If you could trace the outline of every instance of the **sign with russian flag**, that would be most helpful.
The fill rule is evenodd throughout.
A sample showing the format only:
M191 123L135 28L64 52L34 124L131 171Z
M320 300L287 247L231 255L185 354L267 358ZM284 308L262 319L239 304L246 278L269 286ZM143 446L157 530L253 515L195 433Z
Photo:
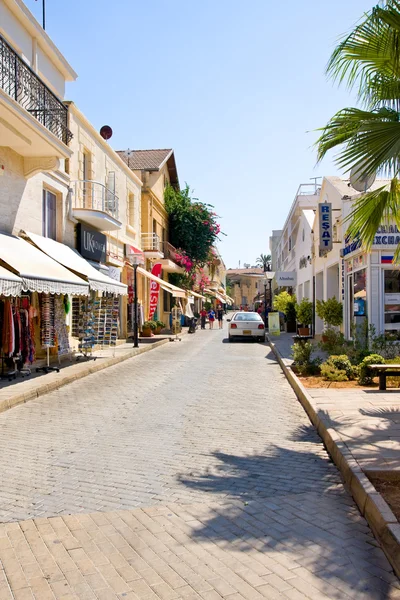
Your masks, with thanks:
M381 255L381 264L392 264L393 260L393 255Z

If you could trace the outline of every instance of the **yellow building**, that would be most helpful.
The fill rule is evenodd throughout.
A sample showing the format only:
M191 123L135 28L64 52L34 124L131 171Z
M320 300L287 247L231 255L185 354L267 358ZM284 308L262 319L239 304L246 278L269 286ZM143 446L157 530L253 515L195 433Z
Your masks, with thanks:
M141 200L141 247L144 252L146 262L145 267L149 272L157 262L162 265L162 279L168 282L168 273L182 273L183 269L175 262L175 248L168 242L168 217L164 202L164 190L169 185L178 188L179 182L174 153L173 149L155 149L151 150L126 150L118 153L128 166L140 179L142 183ZM157 317L169 326L172 297L168 290L160 290L157 312ZM145 317L147 320L149 313L149 283L146 284L144 294Z
M264 272L262 268L254 267L253 268L241 269L230 269L226 271L226 279L231 284L233 291L234 308L238 309L247 305L252 311L257 300L263 301L264 293L264 283L263 285Z
M214 256L214 260L204 267L203 271L205 276L207 276L210 282L204 291L209 297L214 298L217 303L227 304L231 304L231 299L226 296L226 267L222 258L222 257L217 248L213 247L212 251Z

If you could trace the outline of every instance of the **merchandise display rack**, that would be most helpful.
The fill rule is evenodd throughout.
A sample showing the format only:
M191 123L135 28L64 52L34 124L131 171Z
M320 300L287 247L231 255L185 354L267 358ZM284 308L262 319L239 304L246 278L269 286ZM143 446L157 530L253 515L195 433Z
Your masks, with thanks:
M77 357L77 361L82 357L87 360L91 359L96 360L96 357L92 356L93 349L95 344L94 313L92 305L92 300L87 298L81 298L77 297L72 299L72 336L79 338L79 343L78 348L81 354Z

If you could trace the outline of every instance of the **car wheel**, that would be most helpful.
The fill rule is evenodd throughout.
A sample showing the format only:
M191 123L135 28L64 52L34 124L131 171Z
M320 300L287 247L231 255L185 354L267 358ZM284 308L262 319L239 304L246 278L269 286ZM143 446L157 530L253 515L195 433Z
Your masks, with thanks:
M231 344L233 341L233 336L229 335L228 339Z

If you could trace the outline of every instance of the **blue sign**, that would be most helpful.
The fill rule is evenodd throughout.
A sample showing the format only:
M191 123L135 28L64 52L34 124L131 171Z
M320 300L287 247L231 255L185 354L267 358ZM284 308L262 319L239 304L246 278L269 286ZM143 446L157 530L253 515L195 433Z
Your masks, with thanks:
M319 248L321 251L328 252L332 249L332 207L331 203L320 203L318 209L319 207L319 232L320 236L319 244Z

